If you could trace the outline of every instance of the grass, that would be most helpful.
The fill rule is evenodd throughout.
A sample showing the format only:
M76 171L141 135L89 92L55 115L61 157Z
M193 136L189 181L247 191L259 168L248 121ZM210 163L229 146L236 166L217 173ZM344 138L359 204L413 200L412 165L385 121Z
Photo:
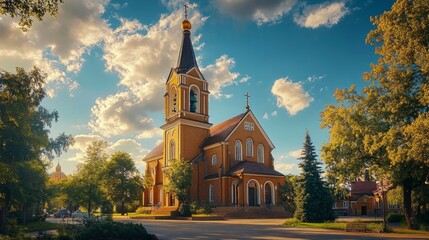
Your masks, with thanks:
M347 223L343 222L335 222L313 223L308 223L302 222L294 218L291 218L286 220L283 224L285 226L295 227L308 228L332 229L337 230L344 230L346 227ZM427 234L427 231L419 230L411 230L404 228L391 228L391 232L395 233L404 234ZM366 225L366 229L373 231L381 231L383 228L383 223L377 222L364 222L368 225Z
M18 227L20 231L25 233L34 232L51 230L56 229L58 228L58 224L44 221L39 221L37 222L33 222L23 225L19 225Z

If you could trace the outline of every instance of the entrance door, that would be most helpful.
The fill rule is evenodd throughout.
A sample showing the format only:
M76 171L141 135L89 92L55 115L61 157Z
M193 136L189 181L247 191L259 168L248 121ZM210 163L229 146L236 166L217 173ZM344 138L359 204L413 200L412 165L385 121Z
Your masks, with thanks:
M253 206L257 205L255 203L255 194L256 196L255 192L256 192L254 187L249 187L248 192L249 202L249 206Z
M267 183L265 185L265 204L272 204L272 192L271 185Z
M367 215L367 206L361 206L361 215Z

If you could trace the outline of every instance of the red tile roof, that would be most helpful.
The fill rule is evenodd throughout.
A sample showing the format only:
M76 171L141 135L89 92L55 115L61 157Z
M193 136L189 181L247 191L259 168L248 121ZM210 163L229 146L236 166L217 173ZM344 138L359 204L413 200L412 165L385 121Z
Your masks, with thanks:
M284 176L283 174L273 169L269 168L263 164L261 163L254 162L248 161L242 161L233 167L228 171L227 175L239 175L243 173L254 174L272 175L277 176Z
M377 185L376 182L368 181L361 181L363 182L359 182L351 183L351 194L352 196L359 195L372 195L375 190L377 189Z
M143 158L144 161L150 158L157 156L161 156L163 153L163 147L164 143L162 142L158 145L150 152Z
M223 141L224 141L240 122L243 118L248 112L247 111L243 113L211 127L210 130L210 137L206 139L202 145L203 147L206 146Z

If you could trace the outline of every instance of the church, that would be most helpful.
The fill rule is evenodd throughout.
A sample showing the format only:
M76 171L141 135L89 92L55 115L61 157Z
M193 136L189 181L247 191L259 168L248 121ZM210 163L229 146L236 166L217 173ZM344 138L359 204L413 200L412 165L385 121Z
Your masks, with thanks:
M144 157L148 173L152 178L152 185L146 189L143 198L143 206L173 207L179 205L173 193L164 191L164 185L168 180L164 173L172 159L181 159L192 162L192 184L189 189L190 201L205 205L220 207L272 206L279 203L278 186L284 182L284 175L274 169L272 152L274 145L252 112L248 104L244 112L225 121L214 125L209 122L209 90L210 79L205 79L198 67L191 40L191 24L185 15L185 19L182 23L183 36L176 67L171 69L165 84L164 107L165 124L160 127L163 131L163 141Z

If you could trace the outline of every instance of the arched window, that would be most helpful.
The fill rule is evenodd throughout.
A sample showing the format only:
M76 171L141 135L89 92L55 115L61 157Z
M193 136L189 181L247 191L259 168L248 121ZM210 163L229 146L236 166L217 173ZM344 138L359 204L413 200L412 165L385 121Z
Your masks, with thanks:
M174 159L175 157L175 144L174 140L171 140L170 143L169 159L170 161Z
M250 138L249 137L246 141L246 156L249 157L253 157L253 140Z
M242 161L242 145L241 141L237 140L235 143L235 160L240 161Z
M212 203L214 202L215 196L215 191L214 186L215 185L211 184L209 186L209 202Z
M260 163L264 163L264 148L262 144L259 144L257 148L257 161Z
M212 165L217 165L218 162L217 155L213 155L212 158Z
M232 183L231 194L231 202L235 207L238 203L238 183L239 182L235 181Z
M275 202L274 186L272 182L271 181L267 181L264 186L264 203L270 205L274 204Z
M170 112L172 115L176 113L178 111L177 100L177 93L176 86L172 86L170 90L169 96L170 108Z
M153 202L153 192L152 188L149 192L149 203L152 204Z
M190 88L189 95L189 110L190 112L199 113L200 111L200 105L199 101L200 97L200 93L199 89L196 85L192 85Z

